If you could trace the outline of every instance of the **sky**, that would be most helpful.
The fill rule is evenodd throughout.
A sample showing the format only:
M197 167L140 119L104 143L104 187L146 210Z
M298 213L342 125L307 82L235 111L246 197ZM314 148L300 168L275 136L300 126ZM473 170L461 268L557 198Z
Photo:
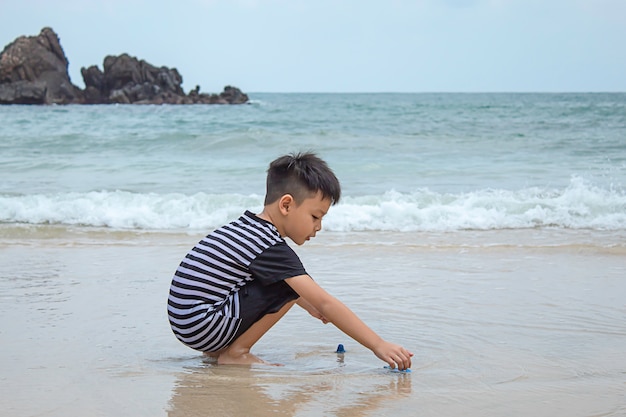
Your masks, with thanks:
M47 25L57 33L69 62L69 73L73 84L84 88L80 68L95 65L101 68L105 56L126 53L155 65L177 68L183 78L183 88L187 91L199 85L202 92L219 93L228 84L247 92L626 92L626 0L176 0L0 0L0 49L20 36L35 36Z

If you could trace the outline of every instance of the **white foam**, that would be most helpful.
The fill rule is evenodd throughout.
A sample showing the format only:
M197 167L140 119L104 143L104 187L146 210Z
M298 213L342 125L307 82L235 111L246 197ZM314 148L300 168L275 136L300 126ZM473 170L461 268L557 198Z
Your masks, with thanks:
M332 208L324 220L324 229L334 231L436 231L510 229L545 227L580 228L607 230L626 230L626 196L622 190L595 187L576 176L565 189L527 188L516 190L487 189L464 193L437 193L425 188L409 193L390 191L383 194L355 197L345 196L339 204ZM261 195L215 194L198 193L191 195L178 194L135 193L124 191L95 191L84 193L67 193L24 195L0 195L0 223L59 224L107 227L118 229L173 230L201 230L214 228L236 218L247 209L258 212L262 207L263 199Z

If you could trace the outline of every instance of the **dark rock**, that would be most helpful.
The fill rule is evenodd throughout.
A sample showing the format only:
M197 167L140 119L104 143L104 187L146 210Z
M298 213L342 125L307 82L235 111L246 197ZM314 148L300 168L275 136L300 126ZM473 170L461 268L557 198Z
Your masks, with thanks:
M132 57L127 54L123 54L119 56L107 56L104 60L103 65L104 71L102 72L96 67L82 68L81 72L86 86L94 87L100 94L99 103L139 103L143 104L156 103L160 104L165 103L177 104L182 101L185 96L181 86L182 78L176 69L170 69L166 67L158 68L142 60Z
M46 92L46 85L42 82L18 81L4 84L0 84L0 104L42 104L45 102Z
M230 104L241 104L246 103L249 99L247 95L242 93L238 88L230 86L226 86L223 91L220 95L220 97Z
M86 88L93 87L98 90L102 90L104 87L104 75L98 67L94 65L87 68L81 68L81 74L83 78Z
M118 56L107 56L103 61L103 73L96 67L82 68L81 72L86 86L95 88L99 94L98 99L91 93L87 101L91 103L156 104L244 104L250 99L236 87L226 86L221 95L200 93L199 85L186 96L182 88L183 79L176 68L156 67L147 62L128 55L124 54Z
M182 88L183 79L176 68L156 67L147 62L125 54L105 57L102 71L96 65L80 69L86 88L82 90L72 84L67 71L68 63L56 33L50 28L44 28L38 37L20 37L6 47L0 56L0 104L107 104L111 103L126 104L244 104L250 99L236 87L226 86L220 95L200 93L199 85L186 96Z
M0 55L0 104L68 104L82 101L82 91L71 83L67 72L68 61L61 47L57 34L51 28L44 28L38 36L28 37L23 36L18 38L12 43L6 46Z

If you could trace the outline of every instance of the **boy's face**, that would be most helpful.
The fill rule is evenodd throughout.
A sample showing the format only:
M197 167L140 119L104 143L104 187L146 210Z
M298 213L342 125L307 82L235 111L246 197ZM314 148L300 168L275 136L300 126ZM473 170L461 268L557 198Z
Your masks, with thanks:
M306 241L315 236L318 231L322 229L322 219L328 211L331 204L331 200L327 198L322 198L322 194L319 192L312 197L307 198L298 205L293 201L290 205L285 218L284 229L285 235L298 245L302 245Z

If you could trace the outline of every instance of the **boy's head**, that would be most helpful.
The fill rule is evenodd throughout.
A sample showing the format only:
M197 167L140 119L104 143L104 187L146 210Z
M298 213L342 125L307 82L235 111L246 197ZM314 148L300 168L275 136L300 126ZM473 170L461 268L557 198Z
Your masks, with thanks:
M341 189L339 182L333 172L324 161L311 152L295 153L279 157L270 164L267 173L265 205L273 203L280 199L284 194L290 194L297 204L301 204L304 200L313 196L319 192L323 198L330 200L332 205L336 204L340 199Z

